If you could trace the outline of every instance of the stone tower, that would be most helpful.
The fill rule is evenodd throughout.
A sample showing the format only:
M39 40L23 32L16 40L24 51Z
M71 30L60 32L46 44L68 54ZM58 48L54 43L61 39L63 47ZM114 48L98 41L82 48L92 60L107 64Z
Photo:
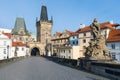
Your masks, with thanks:
M15 41L19 42L19 41L24 43L28 43L30 39L29 36L30 35L27 30L26 27L25 21L24 18L16 18L15 24L13 29L12 30L12 40Z
M51 16L51 20L48 20L47 7L46 6L42 6L41 9L41 13L39 22L36 18L36 27L37 31L36 29L37 33L37 42L39 42L44 45L48 45L46 44L51 43L52 33L52 29L53 21Z
M15 24L13 29L12 32L14 34L22 34L20 35L24 34L23 35L29 34L26 32L28 32L26 28L26 26L24 18L16 18Z

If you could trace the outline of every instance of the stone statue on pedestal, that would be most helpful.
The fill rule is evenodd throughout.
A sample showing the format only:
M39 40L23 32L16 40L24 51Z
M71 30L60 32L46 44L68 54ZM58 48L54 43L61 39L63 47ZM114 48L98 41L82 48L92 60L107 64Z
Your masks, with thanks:
M97 20L96 17L93 22L90 26L91 30L93 34L93 39L92 39L90 43L89 41L89 45L86 49L85 54L85 58L92 60L107 60L111 59L111 55L109 51L109 50L105 44L105 40L103 36L104 35L101 35L100 29L100 25Z

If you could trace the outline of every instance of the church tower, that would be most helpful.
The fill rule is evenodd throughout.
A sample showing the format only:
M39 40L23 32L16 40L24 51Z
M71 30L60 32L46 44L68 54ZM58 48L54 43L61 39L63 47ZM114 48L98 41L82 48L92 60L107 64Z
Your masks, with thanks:
M48 20L47 7L46 6L42 6L41 9L41 13L39 22L36 18L36 27L37 31L36 29L37 33L37 42L41 42L40 43L45 45L49 43L51 43L52 33L52 29L53 21L51 16L51 20Z

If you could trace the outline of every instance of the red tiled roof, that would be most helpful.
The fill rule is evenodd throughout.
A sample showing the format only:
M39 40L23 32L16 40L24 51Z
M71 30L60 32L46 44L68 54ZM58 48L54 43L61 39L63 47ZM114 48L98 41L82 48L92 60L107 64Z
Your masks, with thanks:
M62 38L60 36L62 36L63 33L58 32L56 33L58 37L59 35L60 38L50 40L52 41L64 39L68 39L70 37L66 37ZM74 34L76 33L68 30L65 30L68 34L70 36Z
M70 31L66 30L69 36L70 35L71 35L75 33L75 32ZM60 36L58 37L62 36L63 33L59 32L56 32L57 36Z
M107 42L116 42L120 41L120 29L113 29L115 30L111 30L107 39Z
M59 40L68 39L70 37L64 37L66 38L62 38L52 39L51 41Z
M101 23L100 26L101 29L109 28L110 29L115 29L115 27L120 26L120 24L112 24L109 22L103 22L105 23ZM90 26L86 26L86 27L78 29L76 32L79 33L86 32L91 30Z
M57 32L57 36L59 36L59 38L62 34L63 33Z
M11 38L12 34L11 36L11 33L2 33L5 35L9 38Z
M20 42L12 42L12 46L26 46L24 43Z
M72 33L71 36L74 36L79 34L76 32Z
M70 36L71 35L74 33L74 32L66 30Z

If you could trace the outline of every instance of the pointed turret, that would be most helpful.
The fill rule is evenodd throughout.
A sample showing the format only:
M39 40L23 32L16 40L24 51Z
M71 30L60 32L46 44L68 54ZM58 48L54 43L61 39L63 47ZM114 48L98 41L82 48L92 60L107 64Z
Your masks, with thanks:
M46 6L42 6L41 10L41 14L40 19L42 21L48 21L47 9Z
M19 33L21 30L25 32L25 34L27 34L26 25L24 19L25 18L16 18L15 25L12 31L12 34L19 34Z

